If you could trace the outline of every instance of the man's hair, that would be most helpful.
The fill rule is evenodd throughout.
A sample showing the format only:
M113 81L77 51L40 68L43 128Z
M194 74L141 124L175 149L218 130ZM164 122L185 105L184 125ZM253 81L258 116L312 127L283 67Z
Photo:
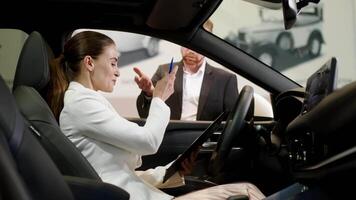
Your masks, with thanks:
M213 31L213 22L209 19L206 21L205 22L203 25L203 28L208 31L211 32Z

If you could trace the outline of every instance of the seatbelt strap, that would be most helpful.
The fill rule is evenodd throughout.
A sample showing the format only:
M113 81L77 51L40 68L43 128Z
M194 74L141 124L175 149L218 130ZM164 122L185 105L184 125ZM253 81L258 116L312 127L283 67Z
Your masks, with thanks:
M17 112L16 111L15 118L15 126L14 131L11 138L9 142L9 146L14 156L15 154L16 156L19 147L21 143L23 136L24 127L24 123L22 119L21 121L21 115Z

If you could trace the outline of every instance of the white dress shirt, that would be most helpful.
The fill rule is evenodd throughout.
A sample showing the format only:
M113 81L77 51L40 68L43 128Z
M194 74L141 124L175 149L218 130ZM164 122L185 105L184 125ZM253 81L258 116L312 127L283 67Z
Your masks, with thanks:
M181 120L196 120L198 107L199 99L205 70L206 62L205 60L204 60L201 67L199 69L196 73L192 73L187 70L183 66L183 80L182 109Z
M102 179L104 181L118 186L130 193L130 200L161 200L170 199L174 198L155 187L169 187L178 186L184 184L184 180L177 173L170 179L164 183L162 183L167 166L161 167L144 171L135 171L135 169L141 165L141 155L147 155L156 153L162 141L170 115L170 109L161 99L157 98L152 99L149 115L145 125L141 127L134 123L127 120L119 115L105 97L98 92L87 88L77 82L71 82L68 89L65 93L64 102L64 107L60 115L60 127L63 132L75 145L88 160Z

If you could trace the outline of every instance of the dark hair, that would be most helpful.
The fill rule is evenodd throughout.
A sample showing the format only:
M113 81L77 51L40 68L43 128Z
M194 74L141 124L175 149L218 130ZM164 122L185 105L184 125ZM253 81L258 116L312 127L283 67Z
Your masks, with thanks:
M64 93L67 89L70 81L76 77L80 71L80 62L88 55L95 59L101 54L103 53L105 47L115 44L113 40L109 37L105 35L98 32L90 31L84 31L75 35L71 38L65 43L63 53L57 58L51 61L50 62L50 71L51 77L48 88L47 93L46 99L49 105L57 120L59 120L59 115L64 105Z

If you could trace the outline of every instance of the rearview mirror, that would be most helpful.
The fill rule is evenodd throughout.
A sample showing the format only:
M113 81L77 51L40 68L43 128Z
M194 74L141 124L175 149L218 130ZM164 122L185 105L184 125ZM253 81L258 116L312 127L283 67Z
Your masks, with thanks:
M284 26L286 30L291 28L295 23L297 18L298 11L297 7L296 2L295 0L282 0L282 5L284 21Z
M301 9L306 6L310 3L314 3L316 4L320 2L320 0L299 0L297 3L296 0L282 0L282 5L284 21L284 25L286 30L291 28L295 23L297 19L297 16Z

